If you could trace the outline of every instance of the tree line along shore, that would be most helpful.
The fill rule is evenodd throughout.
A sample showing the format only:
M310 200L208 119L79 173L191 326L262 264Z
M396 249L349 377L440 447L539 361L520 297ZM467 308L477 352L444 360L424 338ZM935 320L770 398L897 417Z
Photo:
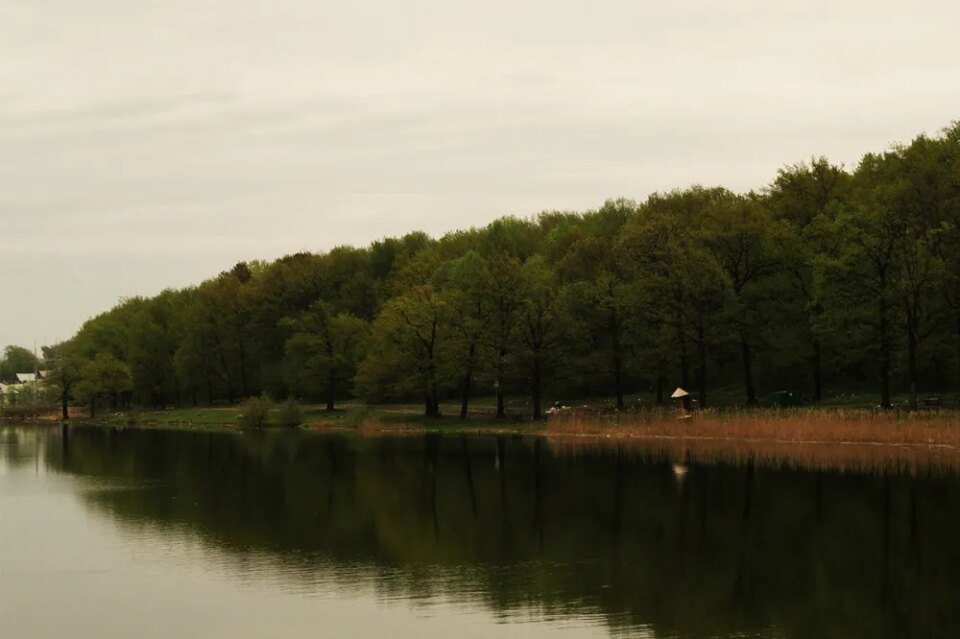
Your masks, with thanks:
M527 219L512 217L435 238L421 232L377 240L365 248L342 246L323 253L297 253L269 262L242 262L197 286L123 300L112 309L87 321L70 340L45 347L36 367L49 371L45 383L66 413L68 404L151 408L229 403L255 396L295 397L333 409L342 401L420 403L426 416L440 416L442 405L465 417L477 396L492 397L491 414L503 419L511 398L526 397L527 418L540 419L551 401L605 395L617 410L667 402L674 387L689 389L691 406L710 407L717 387L738 386L741 405L758 405L776 390L813 404L851 389L875 394L879 407L890 408L901 393L907 408L917 409L928 395L951 397L960 392L960 123L865 156L856 167L842 167L820 157L782 168L767 186L744 194L705 185L651 195L641 203L620 198L588 212L548 211Z

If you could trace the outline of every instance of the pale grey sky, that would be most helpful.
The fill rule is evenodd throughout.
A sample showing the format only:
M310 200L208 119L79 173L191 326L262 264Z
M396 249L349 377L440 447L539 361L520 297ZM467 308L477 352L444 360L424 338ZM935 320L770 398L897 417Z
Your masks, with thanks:
M127 297L195 283L243 259L270 258L304 249L321 250L421 229L436 235L510 214L529 215L544 209L587 209L617 195L642 199L651 192L700 182L744 189L763 187L781 166L821 154L852 166L863 153L939 129L959 117L960 4L947 1L793 1L486 0L467 4L450 0L270 0L2 0L0 9L0 343L43 344L71 336L84 320Z

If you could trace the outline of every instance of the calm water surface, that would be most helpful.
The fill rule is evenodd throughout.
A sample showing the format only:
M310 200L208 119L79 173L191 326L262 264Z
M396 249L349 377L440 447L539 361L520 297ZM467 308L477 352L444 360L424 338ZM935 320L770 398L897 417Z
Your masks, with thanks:
M505 437L435 437L371 439L298 433L232 434L82 429L3 426L0 430L0 637L163 638L407 637L759 637L763 638L960 637L960 478L944 473L860 475L732 465L693 466L680 478L670 463L620 449L556 450L543 441Z

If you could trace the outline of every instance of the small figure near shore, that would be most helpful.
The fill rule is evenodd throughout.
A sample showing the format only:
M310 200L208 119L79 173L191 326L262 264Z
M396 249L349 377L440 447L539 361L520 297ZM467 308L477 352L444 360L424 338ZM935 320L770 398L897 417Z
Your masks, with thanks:
M689 419L693 415L689 412L690 398L689 393L679 386L671 395L671 399L679 399L679 419Z

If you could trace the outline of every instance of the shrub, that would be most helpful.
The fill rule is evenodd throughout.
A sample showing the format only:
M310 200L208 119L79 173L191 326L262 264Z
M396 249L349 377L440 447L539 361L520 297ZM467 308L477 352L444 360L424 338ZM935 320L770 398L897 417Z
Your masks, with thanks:
M367 421L370 415L369 409L365 408L361 408L349 411L342 417L342 425L347 428L358 429Z
M269 423L269 415L272 404L269 398L264 395L259 397L252 397L246 400L241 406L241 410L237 417L239 424L244 428L253 428L260 429Z
M291 397L283 405L280 411L279 420L281 425L287 427L295 427L300 426L303 422L302 414L299 403L295 399Z
M128 427L134 428L138 426L142 423L142 416L140 410L131 410L126 413L125 418L127 428Z

